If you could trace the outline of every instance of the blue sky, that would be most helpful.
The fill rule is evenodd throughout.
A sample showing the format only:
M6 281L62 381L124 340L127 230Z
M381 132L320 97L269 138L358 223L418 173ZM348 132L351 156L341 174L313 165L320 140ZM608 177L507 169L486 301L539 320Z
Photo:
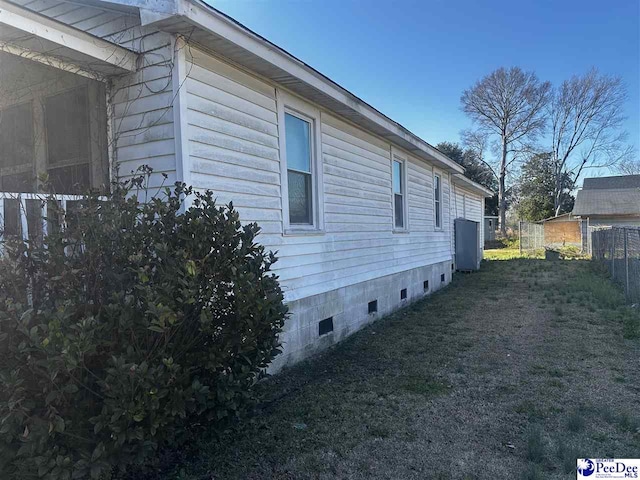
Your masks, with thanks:
M572 75L582 73L594 66L604 73L622 76L629 93L626 109L629 143L640 147L640 0L573 0L485 1L435 0L429 1L315 0L207 0L214 6L312 66L432 144L442 141L459 141L459 131L471 125L460 109L460 94L476 81L498 67L516 65L536 72L540 78L558 84Z

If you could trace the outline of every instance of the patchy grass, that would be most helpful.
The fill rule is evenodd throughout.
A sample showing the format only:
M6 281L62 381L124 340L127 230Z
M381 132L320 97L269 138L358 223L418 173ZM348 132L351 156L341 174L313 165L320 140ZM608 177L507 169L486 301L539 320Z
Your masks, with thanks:
M484 258L487 260L497 260L530 259L536 258L540 259L544 258L544 250L526 251L520 252L518 248L503 248L499 249L494 249L484 250Z
M263 402L242 429L219 438L197 438L188 449L174 454L172 467L146 476L155 479L235 479L496 478L561 479L575 478L575 460L579 457L635 457L640 449L640 415L637 408L640 391L640 342L637 338L638 311L625 305L619 290L584 260L547 261L534 258L516 258L509 261L484 262L480 272L455 276L452 286L357 333L333 349L259 384Z

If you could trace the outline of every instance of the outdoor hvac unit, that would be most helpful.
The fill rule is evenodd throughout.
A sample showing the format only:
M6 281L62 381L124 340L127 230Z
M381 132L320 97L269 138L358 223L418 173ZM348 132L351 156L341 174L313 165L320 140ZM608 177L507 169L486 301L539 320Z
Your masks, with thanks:
M471 271L478 270L480 266L479 230L479 223L461 218L454 220L456 267L458 271Z

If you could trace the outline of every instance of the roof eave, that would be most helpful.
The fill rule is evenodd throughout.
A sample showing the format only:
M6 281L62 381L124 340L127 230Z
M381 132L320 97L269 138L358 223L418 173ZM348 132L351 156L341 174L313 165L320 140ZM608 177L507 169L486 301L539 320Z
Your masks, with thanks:
M3 35L4 40L0 44L0 50L62 69L98 79L103 79L110 75L128 73L136 71L138 55L134 52L58 21L5 0L0 0L0 29L4 30ZM33 37L37 38L39 42L28 42Z
M162 31L185 34L194 42L223 56L239 66L253 72L339 115L419 157L451 173L463 173L465 169L425 141L356 96L308 65L231 18L198 0L175 0L175 13L154 12L140 13L144 24L152 23Z
M495 193L491 190L483 186L476 182L461 174L453 174L452 179L453 183L462 186L462 187L473 191L481 195L486 198L493 197Z

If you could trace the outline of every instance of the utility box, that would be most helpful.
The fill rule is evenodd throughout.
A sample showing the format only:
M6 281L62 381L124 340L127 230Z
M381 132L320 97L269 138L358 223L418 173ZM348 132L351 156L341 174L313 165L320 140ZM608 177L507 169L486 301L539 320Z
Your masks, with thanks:
M479 269L481 257L480 253L479 232L479 223L462 218L454 219L456 267L458 271L474 271Z

